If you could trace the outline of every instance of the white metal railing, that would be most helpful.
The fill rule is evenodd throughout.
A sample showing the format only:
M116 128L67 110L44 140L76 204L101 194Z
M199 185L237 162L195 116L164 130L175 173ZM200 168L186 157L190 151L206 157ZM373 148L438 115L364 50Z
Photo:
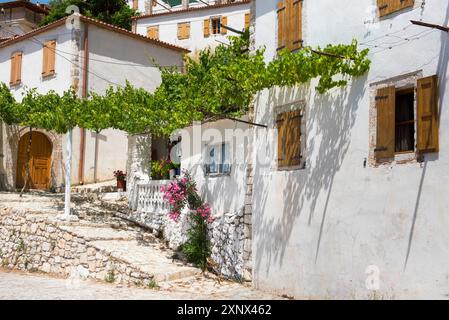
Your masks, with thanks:
M160 190L162 186L168 185L172 181L168 180L160 180L156 181L152 181L145 183L141 183L137 184L137 212L142 213L165 214L169 212L170 207L167 201L163 199L163 194Z

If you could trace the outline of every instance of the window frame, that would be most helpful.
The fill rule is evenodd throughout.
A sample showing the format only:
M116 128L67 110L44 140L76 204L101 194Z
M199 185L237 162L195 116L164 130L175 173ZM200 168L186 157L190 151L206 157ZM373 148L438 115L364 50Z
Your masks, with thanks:
M222 20L222 16L213 16L211 17L210 18L210 35L214 36L221 35L222 30L221 26ZM214 21L218 21L218 32L216 33L214 33Z
M231 159L230 148L230 143L225 141L222 142L206 145L205 152L204 170L205 176L211 177L224 176L230 176L233 168ZM210 171L211 161L210 154L213 149L214 151L214 157L218 160L213 164L217 167L216 171ZM227 170L224 169L226 165Z
M400 87L395 89L395 94L397 99L397 95L413 94L413 120L410 120L401 122L397 122L395 117L395 125L394 152L395 155L410 154L417 152L417 114L416 87ZM403 126L411 124L412 122L414 131L413 136L413 150L401 151L397 151L397 138L396 134L398 126ZM395 104L395 113L397 113L398 103L396 98Z
M420 70L370 84L371 89L371 97L369 121L369 163L370 167L377 167L383 165L399 164L399 165L412 162L421 162L424 154L439 154L439 138L440 132L439 128L440 122L439 118L440 108L438 85L438 75L424 76L422 70ZM413 105L413 119L414 135L413 150L405 151L396 151L396 102L397 94L403 92L408 92L414 94ZM390 131L389 120L391 116L385 107L384 98L390 99L394 91L394 130ZM383 124L378 121L389 121ZM379 133L380 129L386 130ZM391 145L389 141L394 141ZM395 148L388 152L391 148Z
M301 102L294 102L287 105L276 107L274 114L273 123L273 127L276 133L276 139L275 156L273 168L277 171L295 171L302 170L306 169L306 159L305 155L306 151L306 121L305 104L302 100ZM300 119L300 129L299 149L300 155L299 164L293 165L280 166L279 161L279 141L280 137L279 134L278 119L280 115L285 114L291 113L294 112L298 112Z

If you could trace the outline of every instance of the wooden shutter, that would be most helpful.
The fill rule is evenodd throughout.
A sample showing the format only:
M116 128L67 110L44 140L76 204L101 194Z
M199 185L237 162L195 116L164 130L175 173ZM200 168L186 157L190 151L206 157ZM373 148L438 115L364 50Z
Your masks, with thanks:
M138 10L138 0L133 0L133 8L134 10Z
M302 47L302 14L303 0L288 0L290 19L288 27L289 27L288 34L290 35L289 44L289 50L296 50Z
M286 153L286 165L289 167L297 166L300 165L301 159L301 113L299 110L287 112L286 135L286 147L285 145Z
M296 111L285 112L277 116L278 140L278 168L287 167L292 167L300 165L301 161L301 111L295 110Z
M159 38L159 27L157 26L150 26L152 27L148 27L147 32L147 37L153 39L158 40Z
M205 18L203 27L204 31L204 37L209 37L210 35L210 19L206 19Z
M178 23L178 39L188 39L190 36L190 23L186 22L188 23Z
M420 79L417 82L417 150L422 153L431 152L437 152L439 148L439 127L438 104L438 88L437 84L438 80L437 75Z
M251 15L250 13L245 13L245 15L244 28L246 29L250 27L250 23Z
M278 25L278 43L277 50L280 50L287 47L287 37L288 35L286 31L287 23L287 15L286 0L283 0L278 3L277 9Z
M414 0L377 0L377 3L379 11L379 16L382 17L401 10L406 8L413 7L414 5Z
M56 40L52 40L44 43L43 54L43 70L42 74L44 77L53 75L55 72L55 56L56 44Z
M23 56L22 52L17 52L15 56L16 56L15 61L15 66L16 64L15 71L15 85L17 85L21 83L22 65L22 56Z
M277 121L276 119L277 124L278 134L278 149L277 147L278 153L278 166L279 168L286 167L287 160L286 155L285 149L286 139L286 128L285 124L287 119L286 120L286 115L285 113L277 115Z
M376 159L394 158L395 150L395 101L396 91L395 87L388 87L377 90L376 100L377 116L377 140L375 154Z
M226 35L228 30L222 26L228 26L228 18L226 16L222 16L221 19L221 33L222 35Z
M22 58L22 52L15 52L11 57L11 68L10 81L10 85L14 86L17 85L21 83L21 78Z

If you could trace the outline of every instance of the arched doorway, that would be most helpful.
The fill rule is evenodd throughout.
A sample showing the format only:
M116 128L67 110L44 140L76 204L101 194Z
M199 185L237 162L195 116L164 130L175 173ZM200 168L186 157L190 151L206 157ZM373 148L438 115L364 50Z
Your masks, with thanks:
M50 188L51 172L51 166L52 144L45 134L38 132L32 132L32 140L29 165L30 163L30 172L31 180L27 186L31 189L38 189L42 190ZM26 172L27 150L29 142L30 133L29 132L21 137L18 148L17 167L17 180L16 184L17 188L22 188L25 182Z

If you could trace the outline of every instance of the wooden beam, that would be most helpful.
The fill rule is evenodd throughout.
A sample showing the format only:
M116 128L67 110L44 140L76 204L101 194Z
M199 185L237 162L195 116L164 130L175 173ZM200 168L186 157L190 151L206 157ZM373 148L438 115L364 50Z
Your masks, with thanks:
M162 4L156 0L152 0L157 4L158 4L167 10L171 12L172 12L171 8L167 7L166 5Z
M221 24L220 23L221 27L222 28L223 28L233 32L239 34L243 35L245 33L241 31L240 31L225 25Z
M417 25L430 28L437 29L445 32L449 32L449 27L435 24L423 22L421 21L411 20L410 22L415 25Z

